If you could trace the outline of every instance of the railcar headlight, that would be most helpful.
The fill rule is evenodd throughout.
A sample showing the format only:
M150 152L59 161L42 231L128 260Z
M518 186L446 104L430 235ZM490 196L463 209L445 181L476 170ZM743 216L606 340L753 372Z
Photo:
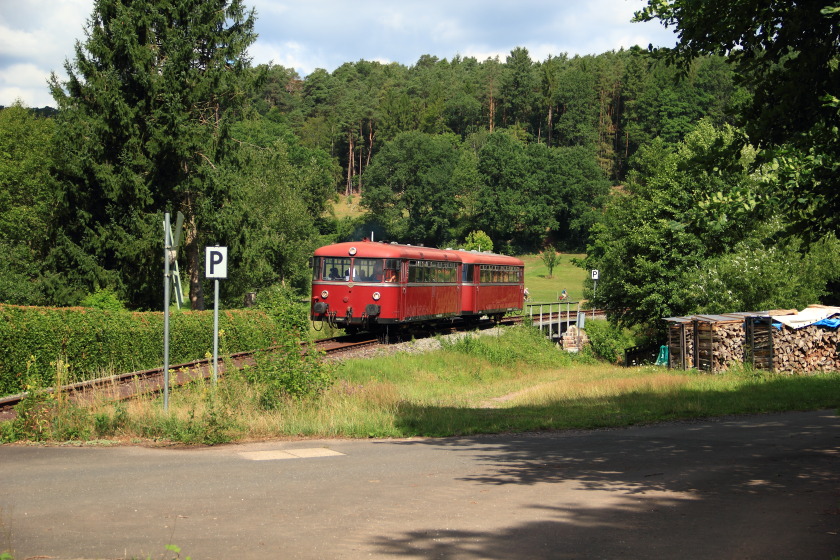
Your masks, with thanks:
M357 251L356 247L351 247L349 250L349 255L354 256L357 252Z
M329 296L329 292L326 290L324 290L321 292L321 296L324 300L325 299Z
M378 301L381 297L381 296L380 292L376 291L378 292L374 292L372 296L375 301Z

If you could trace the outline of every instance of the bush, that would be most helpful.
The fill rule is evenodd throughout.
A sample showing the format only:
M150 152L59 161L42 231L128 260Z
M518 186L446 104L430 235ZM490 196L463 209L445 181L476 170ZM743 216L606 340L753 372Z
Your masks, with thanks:
M321 360L320 353L311 349L304 352L295 336L284 337L284 343L275 350L257 355L256 360L256 367L243 370L244 378L258 389L260 406L268 410L275 409L285 398L302 399L319 395L333 384L334 380L328 364Z
M68 383L118 373L161 367L163 359L163 312L116 312L87 308L55 308L0 305L0 390L0 395L14 394L23 391L26 376L35 377L42 386L55 385L55 364L60 356L69 365ZM287 316L278 310L270 314L258 309L220 312L220 352L229 353L267 348L277 344L288 329L283 323ZM172 313L170 323L170 364L178 364L202 358L212 351L213 337L213 311L191 312ZM288 319L294 329L300 328L298 322Z
M278 325L287 330L291 330L300 337L306 336L309 331L309 298L305 298L305 303L301 303L301 297L293 290L283 285L275 285L261 291L257 296L256 308L273 318Z
M621 363L623 360L623 354L626 349L636 345L636 341L634 337L630 332L616 326L605 320L586 320L585 330L590 342L590 347L595 356L611 363Z
M126 311L126 309L113 290L107 289L97 289L94 293L87 296L81 302L81 307L87 307L115 312Z

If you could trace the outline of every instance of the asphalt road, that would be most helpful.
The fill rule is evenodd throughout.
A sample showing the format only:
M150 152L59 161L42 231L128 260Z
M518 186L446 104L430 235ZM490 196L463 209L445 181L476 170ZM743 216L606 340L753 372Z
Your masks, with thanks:
M830 411L743 417L612 430L435 439L290 441L187 449L130 447L100 448L0 446L0 551L11 550L16 560L31 558L69 559L174 558L165 546L172 543L193 560L291 558L316 559L396 558L492 559L532 558L637 559L832 559L840 555L840 418Z

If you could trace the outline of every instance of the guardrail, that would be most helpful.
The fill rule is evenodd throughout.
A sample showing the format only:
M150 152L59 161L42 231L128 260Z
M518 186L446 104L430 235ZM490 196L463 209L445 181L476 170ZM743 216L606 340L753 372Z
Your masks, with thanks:
M547 331L547 336L559 336L565 331L569 324L576 324L579 328L583 328L580 306L580 301L561 301L559 302L541 302L525 303L527 310L527 315L533 325L538 327L543 332Z

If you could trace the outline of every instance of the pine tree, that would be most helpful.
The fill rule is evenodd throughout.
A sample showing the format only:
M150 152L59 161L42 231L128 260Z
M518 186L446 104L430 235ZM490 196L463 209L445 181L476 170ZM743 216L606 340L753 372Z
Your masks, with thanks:
M64 259L79 263L92 261L94 270L76 270L77 275L109 279L134 307L147 308L158 306L160 277L154 273L160 269L163 211L182 211L186 217L185 246L192 307L204 308L200 274L201 244L216 242L212 228L213 211L224 205L230 194L219 180L218 168L236 144L228 133L248 96L249 81L247 49L254 41L254 11L246 11L241 0L95 0L84 43L77 41L74 60L64 63L69 79L63 83L53 74L50 88L59 108L57 122L60 147L57 171L64 188Z

